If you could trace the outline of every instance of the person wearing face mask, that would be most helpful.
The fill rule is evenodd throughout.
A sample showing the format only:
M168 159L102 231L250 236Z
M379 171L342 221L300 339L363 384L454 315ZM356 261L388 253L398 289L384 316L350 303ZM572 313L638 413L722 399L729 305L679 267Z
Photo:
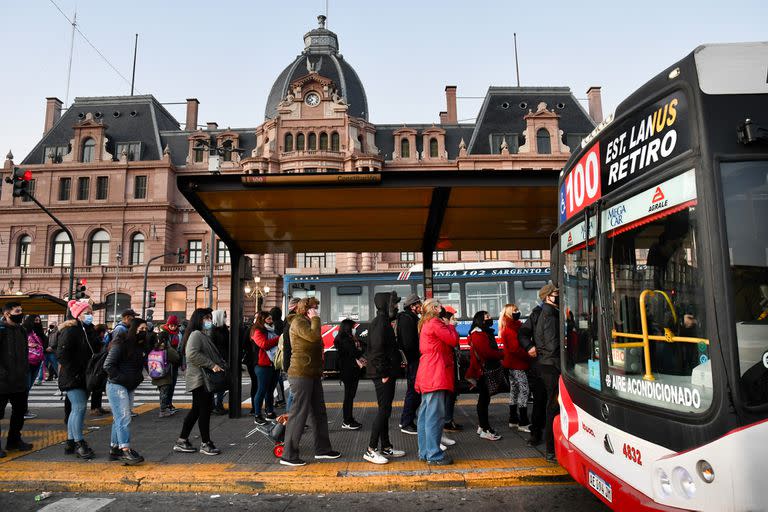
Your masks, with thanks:
M112 341L104 363L104 369L108 377L106 388L108 399L112 410L113 418L110 446L110 460L119 460L125 465L136 465L144 461L143 457L130 447L131 404L135 390L143 380L144 357L147 350L149 333L146 322L142 319L134 318L131 322L128 330L125 334L121 333Z
M503 367L508 370L510 383L509 404L509 427L524 432L530 432L528 427L529 423L527 412L527 404L529 396L529 386L526 372L529 368L531 359L526 350L521 347L518 338L518 333L522 323L520 319L521 313L515 304L506 304L502 310L499 320L499 333L504 345L503 351L504 355L502 362Z
M250 335L251 340L259 348L255 368L258 385L254 400L254 422L258 425L266 425L267 421L276 419L274 408L274 390L277 383L277 374L269 354L274 352L278 342L278 335L275 333L272 316L267 311L259 311L254 321ZM262 415L262 405L266 410L266 417Z
M406 376L407 382L407 388L400 420L400 429L404 434L417 435L416 418L416 412L421 402L421 395L415 391L415 381L420 359L418 324L422 306L421 300L417 294L409 294L403 303L403 311L397 315L397 338L399 346L407 360Z
M199 427L201 440L200 453L209 456L219 455L222 451L215 446L210 437L210 418L213 405L213 395L205 387L203 372L203 367L215 372L225 371L227 365L211 339L210 334L213 327L212 312L210 308L198 308L192 314L182 342L187 363L186 382L186 391L192 393L192 407L185 417L180 435L173 448L175 452L192 453L198 451L189 441L189 436L195 424Z
M27 394L32 388L35 380L35 376L39 374L44 358L44 333L39 315L32 314L25 317L22 323L22 327L27 337L28 347L28 362L29 370L27 384ZM25 419L32 419L38 416L27 410L25 413Z
M21 440L21 433L24 423L24 416L27 409L28 396L27 387L29 366L28 361L28 345L27 338L21 325L24 317L22 306L19 302L8 302L3 307L2 311L3 315L0 319L0 421L3 417L6 406L10 401L12 410L6 446L6 450L30 450L32 445ZM0 446L0 458L5 457L5 452Z
M213 326L210 334L213 342L222 357L226 359L229 352L229 341L230 335L229 328L226 323L226 311L222 310L215 310L212 312ZM222 391L214 394L214 404L212 413L218 415L225 415L227 412L223 405L224 397L226 392Z
M165 346L171 348L179 354L181 351L181 342L182 334L177 315L170 315L165 324L160 326L159 339ZM173 396L179 373L179 369L181 365L181 359L175 362L171 362L170 373L170 377L171 381L168 393L167 400L168 405L166 410L171 414L175 414L177 409L173 406Z
M378 409L373 425L368 448L363 456L364 460L376 464L385 464L392 458L404 457L405 451L394 449L389 437L389 419L391 415L396 383L397 373L400 367L400 355L392 322L397 316L400 299L395 291L378 293L374 294L374 302L377 312L376 316L370 325L367 359L367 376L373 380L377 397Z
M361 344L356 335L355 321L346 319L341 322L337 335L334 340L334 345L337 351L337 358L339 365L341 380L344 386L343 415L342 429L351 430L360 430L363 426L353 418L353 405L359 382L362 369L366 363L361 348Z
M473 317L468 340L470 347L470 366L466 373L466 378L477 379L478 399L476 408L478 417L478 435L483 439L495 441L502 438L490 425L488 411L491 398L486 381L483 376L486 371L498 368L503 357L503 352L499 350L496 342L493 327L493 321L488 311L478 311Z
M546 394L546 401L544 429L544 436L546 443L546 460L550 462L556 462L552 424L559 411L558 398L558 385L560 374L559 290L552 284L546 284L539 292L539 296L543 303L540 316L536 324L533 337L535 344L531 351L536 358L536 366Z
M94 458L94 453L83 438L83 429L87 398L86 377L86 367L94 352L86 330L86 323L92 323L92 310L88 301L69 300L68 306L72 319L61 324L57 345L57 358L60 364L60 371L58 383L60 390L65 392L71 404L71 410L67 418L67 439L65 445L65 454L76 454L77 458L88 459Z

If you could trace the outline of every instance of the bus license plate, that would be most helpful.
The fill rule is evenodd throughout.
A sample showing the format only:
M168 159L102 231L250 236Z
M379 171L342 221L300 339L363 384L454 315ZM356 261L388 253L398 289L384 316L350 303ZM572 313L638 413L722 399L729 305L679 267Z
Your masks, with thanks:
M588 479L589 483L589 486L595 490L609 502L612 502L612 492L611 485L598 476L593 472L589 471Z

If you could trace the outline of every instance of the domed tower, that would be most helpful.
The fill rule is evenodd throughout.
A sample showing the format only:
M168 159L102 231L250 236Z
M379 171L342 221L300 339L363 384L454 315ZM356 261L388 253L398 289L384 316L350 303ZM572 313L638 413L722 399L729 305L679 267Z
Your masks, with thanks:
M310 74L315 73L332 81L336 86L341 99L348 105L348 115L367 120L368 114L367 99L363 85L354 69L347 63L339 52L338 38L336 34L325 27L326 17L321 14L318 18L318 28L310 31L304 35L305 49L280 74L274 83L269 94L265 110L265 119L274 119L278 114L279 105L290 91L290 85L298 79Z

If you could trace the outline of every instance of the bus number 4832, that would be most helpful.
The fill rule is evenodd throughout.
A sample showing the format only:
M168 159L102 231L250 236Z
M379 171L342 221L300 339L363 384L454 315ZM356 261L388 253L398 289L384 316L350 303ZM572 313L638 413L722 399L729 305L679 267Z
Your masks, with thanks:
M641 466L642 466L641 452L633 447L632 447L625 443L623 446L623 453L627 459Z

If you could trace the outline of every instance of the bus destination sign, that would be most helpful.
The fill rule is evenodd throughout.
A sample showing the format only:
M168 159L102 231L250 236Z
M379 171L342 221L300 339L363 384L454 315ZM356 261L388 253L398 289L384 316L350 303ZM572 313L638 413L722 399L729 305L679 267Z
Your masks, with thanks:
M605 195L651 171L690 148L690 129L688 121L688 107L686 98L680 90L654 103L620 124L609 126L600 134L572 168L567 171L560 190L560 222L567 220Z

